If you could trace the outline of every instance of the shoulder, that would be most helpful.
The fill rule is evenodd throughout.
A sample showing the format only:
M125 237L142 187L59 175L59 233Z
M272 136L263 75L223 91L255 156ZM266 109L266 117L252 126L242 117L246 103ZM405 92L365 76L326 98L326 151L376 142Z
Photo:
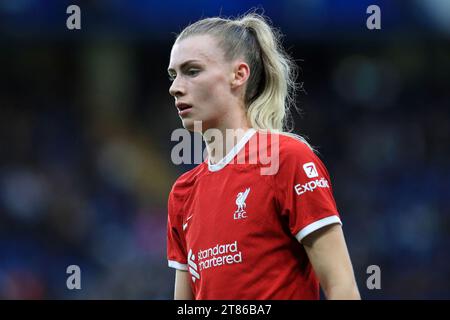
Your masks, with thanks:
M299 137L289 136L283 134L279 134L280 148L279 146L280 157L287 159L294 157L298 158L299 157L317 157L313 150L311 148L306 142L301 140Z
M286 133L278 133L267 131L258 131L257 138L250 140L259 147L253 148L251 142L249 156L250 159L258 158L258 166L264 171L263 175L275 176L284 173L292 173L299 164L311 162L321 162L313 150L303 138L294 134Z
M302 140L301 137L282 134L277 134L278 142L278 146L275 145L276 141L272 142L272 152L278 154L280 166L281 168L300 163L298 162L320 161L318 157L313 150L306 141Z
M264 152L270 154L274 153L277 154L281 157L289 157L297 155L303 155L316 156L313 150L303 138L297 135L288 133L276 133L270 132L258 131L257 139L258 143L258 150L260 154Z
M312 169L322 171L327 176L328 172L323 162L306 141L304 141L299 137L279 135L279 175L284 176L289 176L294 175L298 172L301 172Z
M170 192L169 201L184 201L185 197L189 195L190 191L195 184L203 175L207 173L207 164L203 162L194 168L184 173L179 177L177 179L174 183Z

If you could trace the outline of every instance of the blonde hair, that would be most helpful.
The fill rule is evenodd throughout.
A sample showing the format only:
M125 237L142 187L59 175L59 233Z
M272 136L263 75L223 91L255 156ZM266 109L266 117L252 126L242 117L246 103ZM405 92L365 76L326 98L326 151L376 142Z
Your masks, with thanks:
M272 28L265 16L252 12L235 19L216 17L202 19L186 27L177 37L176 42L195 35L212 35L218 40L219 46L223 49L225 58L227 62L243 56L250 68L250 75L248 80L244 99L247 118L253 128L266 130L293 137L302 141L315 151L303 137L292 132L293 126L291 108L297 109L295 102L297 70L297 65L282 47L280 39L282 35L276 29Z

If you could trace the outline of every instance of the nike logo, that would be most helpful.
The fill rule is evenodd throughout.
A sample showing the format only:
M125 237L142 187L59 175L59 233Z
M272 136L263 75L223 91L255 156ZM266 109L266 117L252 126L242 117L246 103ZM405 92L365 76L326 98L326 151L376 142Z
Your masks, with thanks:
M183 225L183 231L185 231L185 229L186 229L188 225L188 221L192 218L193 215L189 216L186 220L186 221Z

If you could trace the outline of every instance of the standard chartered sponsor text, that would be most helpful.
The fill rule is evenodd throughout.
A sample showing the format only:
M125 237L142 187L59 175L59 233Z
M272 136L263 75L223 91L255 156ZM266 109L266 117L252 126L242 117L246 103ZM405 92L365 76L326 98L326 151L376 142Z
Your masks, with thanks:
M224 265L229 265L238 263L242 263L242 252L238 250L238 244L236 240L232 243L224 244L217 244L216 246L203 250L199 250L198 255L198 262L200 270L207 269L211 267L216 267Z

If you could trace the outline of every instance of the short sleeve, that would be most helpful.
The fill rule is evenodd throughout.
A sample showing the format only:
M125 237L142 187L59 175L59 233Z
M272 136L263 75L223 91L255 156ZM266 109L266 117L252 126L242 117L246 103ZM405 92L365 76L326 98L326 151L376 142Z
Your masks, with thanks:
M168 211L167 234L167 252L168 266L180 270L188 270L187 265L187 260L185 240L183 235L182 228L182 217L180 213L180 208L175 199L172 192L169 194L168 205Z
M283 218L288 221L290 231L300 243L303 238L317 230L326 226L337 223L342 225L337 209L335 201L333 196L330 178L327 170L322 162L308 146L302 142L290 138L289 144L282 149L280 147L280 166L278 174L275 175L275 186L278 202Z

